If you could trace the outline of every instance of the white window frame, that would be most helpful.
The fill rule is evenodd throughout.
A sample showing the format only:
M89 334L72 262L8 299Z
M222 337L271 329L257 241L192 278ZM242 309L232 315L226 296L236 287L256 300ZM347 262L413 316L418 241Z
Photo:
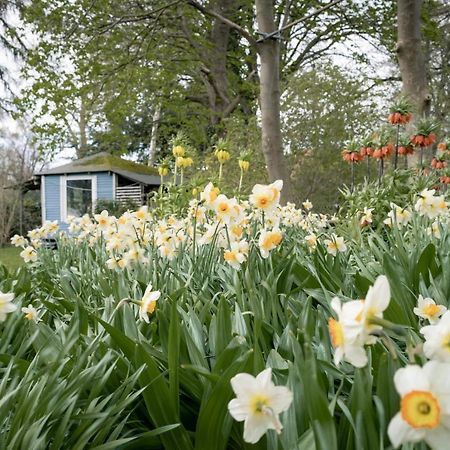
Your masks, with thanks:
M92 212L95 211L96 204L97 198L97 175L64 175L60 177L60 199L61 201L60 206L60 210L61 222L67 222L67 180L91 180L92 192Z
M46 179L44 175L42 175L41 178L41 206L42 210L41 213L42 221L42 225L45 223L46 219L46 195L45 191L46 187Z

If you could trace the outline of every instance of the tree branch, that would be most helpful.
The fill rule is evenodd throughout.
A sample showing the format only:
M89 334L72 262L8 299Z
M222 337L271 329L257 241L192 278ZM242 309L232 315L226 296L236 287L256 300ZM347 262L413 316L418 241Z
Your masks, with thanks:
M286 30L319 14L333 6L343 1L344 0L335 0L310 14L303 17L302 18L292 22L273 32L264 35L262 38L258 39L257 43L261 43L268 39L274 38L276 36L281 35L282 32Z
M251 46L256 46L257 42L249 32L234 22L219 14L213 11L207 9L194 0L186 0L187 4L193 7L201 12L202 14L214 17L218 19L229 26L233 29L237 31L240 35L246 39Z

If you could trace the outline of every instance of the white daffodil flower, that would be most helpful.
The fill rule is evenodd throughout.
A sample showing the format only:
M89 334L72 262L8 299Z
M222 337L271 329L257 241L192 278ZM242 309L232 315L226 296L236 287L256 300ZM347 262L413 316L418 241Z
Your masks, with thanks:
M429 325L424 327L419 331L425 336L425 342L423 348L425 354L428 358L450 363L450 311L447 311L442 317L438 323L434 325Z
M283 186L283 180L278 180L268 185L263 185L257 184L253 186L252 193L249 198L251 204L255 206L256 208L261 210L268 211L275 209L279 203L280 198L280 194Z
M401 397L400 404L400 410L393 418L388 427L388 435L394 447L399 447L402 443L424 441L434 450L441 450L449 448L450 436L450 380L449 376L450 370L450 364L436 361L429 361L422 367L415 365L410 365L400 369L394 374L394 384Z
M441 305L437 305L433 299L429 298L423 298L422 295L419 295L418 300L418 306L413 309L413 313L422 318L426 319L432 324L436 324L439 320L440 316L442 316L447 310L446 306Z
M344 237L339 237L334 234L333 233L331 239L326 239L325 238L324 243L327 249L327 252L332 255L335 256L337 255L337 252L344 252L348 249L344 241Z
M244 421L244 441L251 443L257 443L267 430L274 429L279 435L283 427L279 419L279 414L288 409L292 402L293 398L292 392L286 386L275 386L272 381L272 374L271 367L260 372L256 378L247 373L242 373L238 374L231 379L231 385L237 397L229 402L228 409L232 417L238 421Z
M366 332L369 333L374 330L382 328L381 326L371 323L371 318L383 318L383 312L388 307L390 300L390 287L386 276L380 274L375 281L374 285L370 287L367 293L366 298L363 302L363 307L360 314L357 318L363 325Z
M149 319L148 314L153 313L156 307L156 303L159 298L161 294L160 291L152 291L152 286L150 283L145 290L142 300L139 302L140 308L139 313L140 319L144 320L147 323L149 323Z
M348 362L356 367L363 367L367 364L368 360L366 352L364 348L364 341L363 328L361 322L356 319L360 314L363 306L362 301L356 300L341 304L340 298L336 297L331 300L331 305L338 315L338 320L330 318L328 322L330 337L335 351L334 358L334 362L337 366L343 360Z
M248 255L249 247L248 243L245 240L237 242L232 242L229 250L224 251L224 260L231 266L235 269L239 269L241 264L246 261Z
M41 320L38 315L39 314L37 310L34 308L32 304L29 304L28 307L22 307L21 310L25 315L25 318L30 321L38 322Z
M16 310L17 306L11 302L14 298L14 293L4 293L0 291L0 322L4 321L6 318L7 314Z
M20 251L20 255L26 263L31 262L35 262L37 259L37 254L34 248L30 246L27 246L21 253Z
M281 231L279 228L275 228L269 231L265 230L265 229L261 231L258 242L259 247L262 258L268 258L270 251L277 247L281 243L283 236Z

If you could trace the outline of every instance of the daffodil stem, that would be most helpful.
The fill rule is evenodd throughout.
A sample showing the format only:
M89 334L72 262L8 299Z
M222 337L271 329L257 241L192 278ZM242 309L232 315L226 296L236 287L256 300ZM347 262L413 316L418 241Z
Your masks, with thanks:
M393 323L385 319L384 319L377 317L373 317L369 319L370 324L382 326L384 329L389 330L393 332L398 335L404 336L407 334L407 330L403 327Z

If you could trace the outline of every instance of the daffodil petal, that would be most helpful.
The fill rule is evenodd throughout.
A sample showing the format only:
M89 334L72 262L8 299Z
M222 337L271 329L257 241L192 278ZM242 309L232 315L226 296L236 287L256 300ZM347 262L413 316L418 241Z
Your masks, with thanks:
M410 365L408 366L397 370L394 376L394 383L398 393L402 396L414 390L423 391L430 391L430 385L429 380L421 367L416 365Z
M388 429L388 435L390 440L395 448L399 447L402 443L407 442L416 442L422 440L425 436L426 433L424 429L416 429L408 425L401 417L400 413L397 413L393 418L389 424Z

